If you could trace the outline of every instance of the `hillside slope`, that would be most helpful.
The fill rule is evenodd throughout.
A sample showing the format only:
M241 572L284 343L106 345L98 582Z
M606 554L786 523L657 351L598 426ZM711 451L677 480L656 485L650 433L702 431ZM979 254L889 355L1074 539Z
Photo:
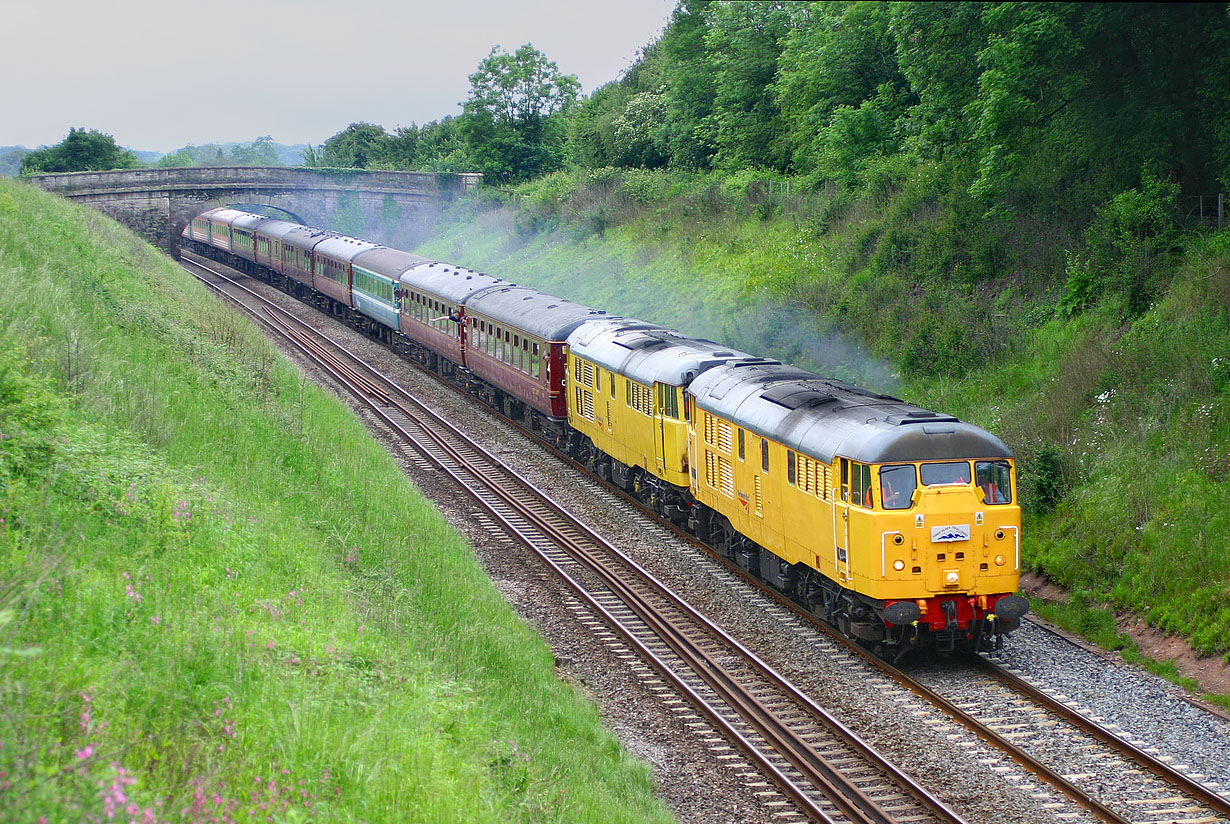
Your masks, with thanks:
M601 725L594 707L556 678L551 652L501 600L467 545L419 495L349 410L282 360L255 328L157 251L103 216L18 183L0 180L0 705L0 805L6 821L180 820L185 821L667 821L671 817L654 798L646 767L625 755Z
M847 202L840 210L821 199L771 199L763 182L609 170L600 175L548 178L522 187L513 202L476 199L455 209L453 224L417 250L614 312L663 323L961 416L995 431L1013 448L1021 463L1022 499L1027 509L1026 566L1067 590L1069 604L1042 611L1135 658L1135 646L1115 623L1125 613L1188 640L1195 653L1230 660L1230 557L1224 542L1230 522L1230 231L1195 233L1183 238L1168 267L1166 284L1147 310L1133 316L1111 300L1075 313L1057 307L1065 273L1053 272L1054 288L1027 292L1008 277L976 289L945 281L907 281L897 268L875 266L899 203Z

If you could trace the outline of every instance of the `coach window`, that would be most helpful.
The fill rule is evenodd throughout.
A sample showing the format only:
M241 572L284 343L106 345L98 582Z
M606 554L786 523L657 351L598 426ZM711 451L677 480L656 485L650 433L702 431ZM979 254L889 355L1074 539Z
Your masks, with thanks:
M740 461L745 461L745 430L738 428L738 456Z
M541 370L541 360L539 344L534 342L532 352L532 376L539 379Z

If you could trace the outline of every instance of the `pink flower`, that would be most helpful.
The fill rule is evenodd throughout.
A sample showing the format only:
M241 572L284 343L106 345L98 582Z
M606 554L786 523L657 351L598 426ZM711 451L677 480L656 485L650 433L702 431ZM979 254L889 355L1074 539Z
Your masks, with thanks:
M94 751L92 745L88 745L84 748L76 752L75 755L79 760L85 760L91 757Z

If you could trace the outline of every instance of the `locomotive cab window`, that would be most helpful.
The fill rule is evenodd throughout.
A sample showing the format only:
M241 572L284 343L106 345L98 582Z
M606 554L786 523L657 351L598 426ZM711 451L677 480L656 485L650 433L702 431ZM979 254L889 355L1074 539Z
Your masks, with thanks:
M883 508L887 510L897 510L910 508L914 492L917 487L916 471L914 465L899 465L897 466L885 466L880 469L880 477L881 499Z
M921 483L925 486L963 485L970 483L970 471L968 462L962 462L925 463L920 466Z
M841 466L841 492L843 500L855 505L870 508L874 507L874 500L871 482L871 469L869 465L854 462L844 458L840 460Z
M663 416L675 419L679 418L677 391L675 387L667 384L657 384L658 393L659 407L660 411Z
M996 505L1010 504L1012 500L1011 473L1010 466L1007 461L977 461L975 465L975 482L981 488L986 504Z

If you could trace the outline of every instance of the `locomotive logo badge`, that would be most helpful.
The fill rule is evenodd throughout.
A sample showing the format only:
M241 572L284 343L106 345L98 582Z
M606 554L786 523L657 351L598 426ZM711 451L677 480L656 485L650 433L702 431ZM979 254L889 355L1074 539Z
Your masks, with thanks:
M970 539L970 526L968 525L953 525L933 527L931 531L931 539L933 543L967 541Z

